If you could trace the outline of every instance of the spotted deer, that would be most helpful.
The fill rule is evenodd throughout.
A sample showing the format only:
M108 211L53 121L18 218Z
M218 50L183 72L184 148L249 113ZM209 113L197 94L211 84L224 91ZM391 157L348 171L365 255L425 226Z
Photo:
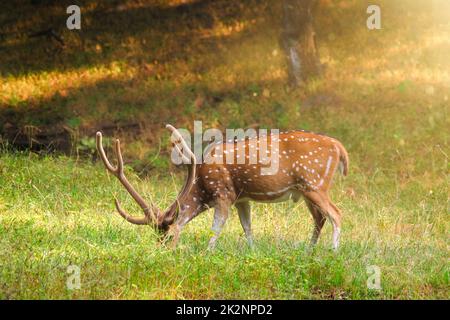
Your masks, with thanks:
M179 131L170 125L166 125L175 140L174 147L187 165L188 173L184 185L173 203L163 212L152 203L148 204L131 185L124 174L124 166L119 139L115 143L115 151L117 158L117 167L110 164L102 145L102 134L97 132L97 148L101 158L108 171L116 177L143 210L144 215L140 217L132 216L125 212L116 199L116 207L119 214L127 221L139 225L154 225L163 235L167 235L169 230L173 238L173 247L177 244L181 231L185 225L202 212L212 207L215 211L212 227L213 234L209 242L208 248L213 249L234 204L237 209L239 218L249 245L253 245L251 225L250 201L261 202L278 202L290 200L296 202L303 196L314 221L314 227L310 243L313 247L317 243L322 227L328 217L333 227L333 248L338 249L341 226L341 212L331 200L329 196L329 190L335 172L338 167L343 175L347 175L349 162L347 152L341 143L332 137L300 130L267 135L265 139L268 147L278 155L273 161L277 163L277 171L271 174L261 174L261 170L264 165L261 159L251 165L250 161L251 151L260 149L262 136L249 137L239 140L220 142L221 148L211 148L210 155L230 158L235 161L223 163L199 163ZM242 147L244 151L241 161L237 161Z

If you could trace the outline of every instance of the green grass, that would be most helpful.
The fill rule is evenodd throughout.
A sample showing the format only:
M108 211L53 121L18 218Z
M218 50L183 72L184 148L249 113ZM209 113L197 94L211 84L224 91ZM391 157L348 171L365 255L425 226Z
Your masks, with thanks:
M168 206L181 186L183 177L168 162L168 135L163 128L165 123L191 128L194 120L203 120L204 129L212 127L222 129L254 125L269 128L305 129L326 133L341 140L350 153L350 171L347 179L336 178L331 197L343 212L342 245L337 253L331 252L331 227L327 223L317 248L311 253L306 250L313 223L304 203L254 204L252 208L256 249L248 249L235 210L229 220L214 252L206 252L212 213L201 214L185 228L176 251L159 244L152 228L130 225L114 212L113 195L117 195L129 211L140 212L119 184L100 164L81 159L13 151L0 135L0 297L4 299L68 298L109 299L188 298L375 299L449 299L449 129L450 63L446 53L450 51L450 19L441 19L449 10L430 11L429 1L382 1L383 31L366 30L364 1L326 1L316 20L321 60L328 65L324 76L300 90L287 90L284 61L277 42L279 1L249 1L235 7L227 1L214 1L193 9L194 14L181 16L172 9L179 1L141 1L143 8L130 0L112 11L96 1L83 1L86 8L83 33L62 32L69 46L62 53L49 56L47 41L34 41L18 36L7 36L2 45L4 61L0 65L0 134L7 123L23 128L26 124L38 127L70 126L80 138L79 151L92 155L94 142L92 133L104 124L115 125L138 122L143 129L132 133L122 129L113 135L123 139L128 173L134 185L162 208ZM40 14L25 0L21 19L9 24L6 32L21 32L65 14L57 4ZM68 265L81 267L81 289L69 291L66 286ZM367 266L380 267L382 291L367 289ZM12 14L0 16L0 21L19 13L5 4ZM152 20L161 13L165 19Z
M116 194L130 211L139 212L116 180L107 175L101 165L75 161L67 157L44 158L23 154L1 154L0 231L0 299L47 298L103 298L110 299L185 298L265 298L298 299L302 298L361 299L373 298L394 299L448 299L448 230L447 193L444 183L434 185L432 189L413 182L402 188L395 181L381 172L367 179L358 171L356 162L348 181L338 179L332 196L345 213L341 248L336 254L330 250L331 227L327 224L318 246L314 252L308 252L306 246L312 227L312 220L303 203L259 204L253 206L253 225L256 241L255 250L248 249L235 211L219 240L216 252L206 251L212 212L205 213L193 220L183 232L180 244L176 250L158 244L155 232L150 228L131 225L114 213L112 195ZM161 208L167 206L176 194L177 188L169 178L157 177L142 181L129 171L133 181L147 197L152 197ZM366 268L372 264L381 268L381 291L368 290ZM81 289L72 291L66 288L69 264L81 267ZM350 185L355 187L356 196L350 198L343 190Z

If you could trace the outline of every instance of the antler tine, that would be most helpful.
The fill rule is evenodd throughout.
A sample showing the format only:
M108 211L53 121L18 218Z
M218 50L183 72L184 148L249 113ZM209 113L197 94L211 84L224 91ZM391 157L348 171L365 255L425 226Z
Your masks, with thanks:
M115 204L116 208L119 213L125 220L134 224L141 225L145 225L150 223L151 222L151 218L150 215L147 214L143 217L135 217L130 215L122 209L120 204L118 200L116 198L115 200Z
M176 138L180 140L181 143L184 150L186 150L190 157L194 166L196 165L196 158L194 154L188 146L186 142L179 131L176 128L169 124L167 124L166 127L167 128L173 133L175 134ZM187 159L176 144L175 146L177 150L182 155L183 159Z
M175 133L176 138L180 140L183 149L188 153L190 157L192 162L188 169L188 177L181 191L177 197L176 201L179 206L179 199L186 193L190 191L195 180L196 176L196 166L197 162L194 154L188 146L181 134L176 128L169 124L165 125L174 135ZM185 162L189 162L187 157L183 153L177 144L174 145L176 149L182 157Z
M121 151L120 145L120 141L118 138L115 143L115 150L117 158L117 168L113 167L107 158L102 144L102 136L101 132L97 132L97 148L104 163L106 167L112 174L116 176L128 192L143 210L145 217L135 217L130 215L123 210L120 205L119 201L115 199L116 208L120 215L126 220L132 223L141 225L145 224L149 224L153 222L157 222L157 218L159 214L159 210L153 205L149 206L145 201L129 182L126 177L124 173L124 169L123 158Z
M174 147L181 156L183 160L184 163L189 163L189 161L190 159L184 155L182 151L176 143L174 146Z
M117 170L117 168L114 168L109 161L105 153L102 143L102 134L101 132L97 132L96 135L96 139L97 149L105 166L111 173L116 174Z
M124 175L123 170L123 157L121 151L120 144L120 140L118 139L116 139L115 148L118 164L117 165L117 171L118 175Z

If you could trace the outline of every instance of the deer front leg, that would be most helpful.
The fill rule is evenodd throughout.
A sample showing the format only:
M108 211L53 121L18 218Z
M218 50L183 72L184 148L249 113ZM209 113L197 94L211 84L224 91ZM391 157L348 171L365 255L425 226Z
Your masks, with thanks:
M178 244L181 232L185 224L176 224L173 228L173 238L171 243L171 247L172 249L176 249L177 244Z
M235 203L235 207L237 208L240 221L242 226L249 245L251 247L253 247L253 238L251 228L251 216L250 205L248 201L246 202Z
M212 228L213 235L210 239L208 246L208 250L212 250L216 247L216 242L225 223L228 217L230 208L229 204L219 204L215 207L214 218Z
M186 214L180 216L177 221L173 227L172 231L173 233L173 239L171 245L172 249L175 249L179 240L180 234L185 225L192 220L194 216L192 215L186 215Z

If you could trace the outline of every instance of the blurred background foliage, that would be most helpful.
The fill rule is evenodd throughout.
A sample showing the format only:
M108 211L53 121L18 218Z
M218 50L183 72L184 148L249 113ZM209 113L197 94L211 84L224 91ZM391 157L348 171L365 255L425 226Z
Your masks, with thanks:
M375 1L382 9L382 30L368 30L366 26L368 0L320 0L313 14L318 48L325 72L321 78L312 80L300 89L288 88L285 58L280 45L282 2L271 0L230 1L218 0L179 0L75 1L82 11L82 29L70 31L66 27L66 7L74 1L26 0L0 4L0 133L4 144L30 147L33 140L36 151L60 150L72 153L93 154L91 140L96 130L103 130L107 135L120 137L130 144L125 148L129 158L144 162L145 168L156 155L167 156L167 136L163 125L169 123L192 130L194 120L203 120L203 127L227 128L242 127L293 129L301 128L327 133L343 140L351 152L364 149L366 142L385 136L396 145L407 143L426 128L432 130L442 124L448 102L450 76L449 3L445 1L400 0L396 1ZM63 38L64 45L52 37L29 35L50 28Z

